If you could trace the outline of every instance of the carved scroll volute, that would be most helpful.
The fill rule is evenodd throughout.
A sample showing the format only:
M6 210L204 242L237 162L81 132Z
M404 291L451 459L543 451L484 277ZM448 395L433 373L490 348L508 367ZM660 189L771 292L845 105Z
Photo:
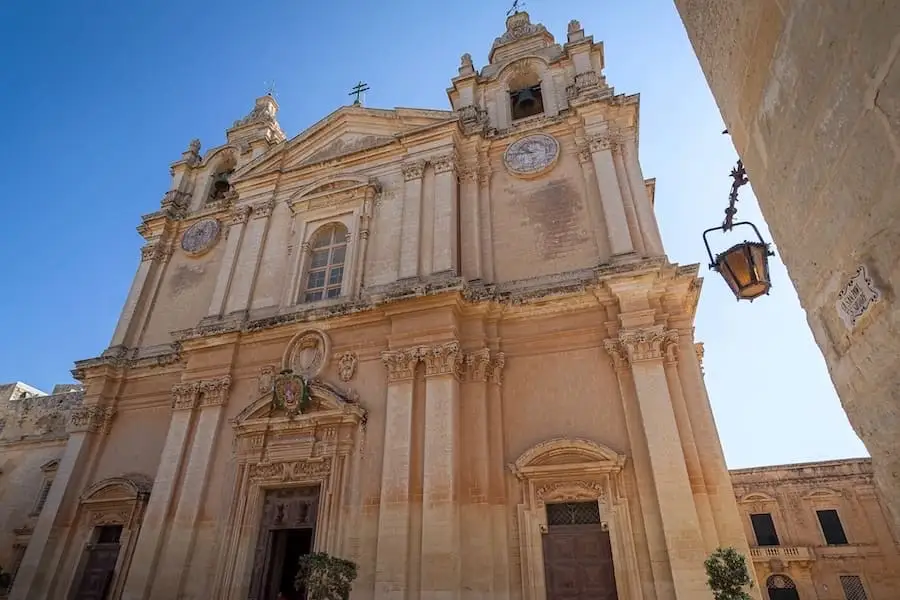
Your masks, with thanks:
M465 358L466 370L466 375L468 380L476 382L486 382L488 379L488 373L491 361L490 351L487 347L483 349L467 354Z
M410 349L386 351L382 353L382 360L387 370L389 383L413 379L416 366L420 358L420 352L418 348L410 348Z
M677 330L666 330L660 326L650 328L625 330L619 333L618 340L605 340L604 345L609 353L616 368L624 368L625 365L645 361L666 359L673 362L677 359L677 344L679 337Z
M425 348L421 354L426 368L426 376L443 375L448 374L453 375L458 377L461 373L461 368L463 360L463 355L458 342L454 341Z

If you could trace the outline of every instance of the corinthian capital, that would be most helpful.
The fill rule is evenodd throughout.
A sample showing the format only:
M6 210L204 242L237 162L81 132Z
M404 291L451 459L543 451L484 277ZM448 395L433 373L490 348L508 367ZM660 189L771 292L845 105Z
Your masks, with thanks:
M189 382L176 384L172 387L172 406L173 410L192 410L196 405L198 396L199 386L198 382Z
M386 351L382 352L382 360L388 372L388 382L394 382L412 379L414 376L416 366L420 358L420 353L419 348L410 348L410 349Z
M250 206L245 205L236 208L232 210L231 217L231 225L246 224L250 216L251 210Z
M113 408L109 407L95 406L83 406L73 410L70 414L67 429L69 433L83 432L100 433L108 433L113 416L115 412Z
M423 160L418 160L405 163L403 163L401 167L405 180L408 181L422 178L424 173L425 163Z
M214 379L200 381L198 389L198 401L201 406L218 406L227 403L231 382L230 374L222 377Z
M432 159L432 163L436 174L439 174L455 170L457 167L456 155L452 154L448 154L439 156Z
M632 363L644 361L661 359L665 356L674 361L674 352L678 339L678 332L674 330L666 330L661 326L645 328L625 330L619 333L618 343L627 354L628 360Z
M450 374L456 376L460 375L461 367L463 360L463 356L458 341L447 342L422 349L421 355L426 367L426 376Z
M491 363L490 351L487 347L483 349L467 354L465 358L467 380L479 382L485 382L488 378L487 373Z

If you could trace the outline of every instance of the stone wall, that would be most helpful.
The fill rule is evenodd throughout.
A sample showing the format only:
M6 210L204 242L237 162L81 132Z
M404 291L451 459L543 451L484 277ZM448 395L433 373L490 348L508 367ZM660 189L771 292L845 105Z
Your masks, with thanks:
M858 577L869 598L895 598L900 590L900 549L890 530L888 516L875 492L871 461L867 459L844 460L733 470L731 474L758 581L761 586L795 584L801 598L825 600L843 598L841 577ZM847 544L829 545L824 538L816 511L835 510L846 535ZM751 525L750 514L770 514L780 543L774 546L759 545Z
M900 12L893 1L817 2L810 0L748 0L740 3L708 0L675 0L695 51L739 153L774 238L851 422L873 457L876 478L893 513L896 527L900 522L900 369L896 369L900 338L894 292L900 281L900 205L896 200L900 155L900 36ZM863 264L882 295L881 301L850 329L844 325L836 307L840 291Z

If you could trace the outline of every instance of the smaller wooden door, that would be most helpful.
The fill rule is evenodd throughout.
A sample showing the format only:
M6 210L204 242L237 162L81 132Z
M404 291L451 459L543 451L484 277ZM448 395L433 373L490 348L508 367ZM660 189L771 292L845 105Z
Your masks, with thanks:
M609 533L601 527L597 502L587 503L570 503L548 506L548 532L543 536L546 594L547 600L618 600Z
M115 571L120 549L121 526L106 526L97 528L94 536L97 541L87 546L85 564L81 579L73 597L74 600L106 600Z

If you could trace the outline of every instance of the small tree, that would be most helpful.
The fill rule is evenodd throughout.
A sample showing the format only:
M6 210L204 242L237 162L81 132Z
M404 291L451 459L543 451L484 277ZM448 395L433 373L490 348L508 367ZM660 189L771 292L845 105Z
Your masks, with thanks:
M742 588L753 586L744 556L737 552L734 548L727 548L717 548L706 560L704 564L708 578L707 586L712 590L714 600L751 600L751 596Z
M305 586L308 600L348 600L353 582L357 576L357 565L351 561L331 556L324 552L317 552L301 556L299 563L299 570L295 579L295 588L299 590Z

